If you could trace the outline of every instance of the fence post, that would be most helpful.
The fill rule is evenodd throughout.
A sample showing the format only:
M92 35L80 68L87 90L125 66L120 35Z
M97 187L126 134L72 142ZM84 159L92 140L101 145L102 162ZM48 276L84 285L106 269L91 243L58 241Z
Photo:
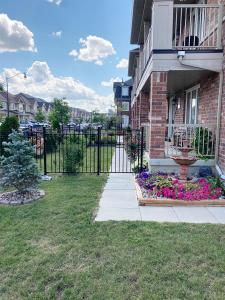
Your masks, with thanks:
M44 147L43 151L44 159L44 175L48 174L47 173L47 164L46 149L46 129L47 128L43 127L43 135Z
M99 176L101 172L101 127L98 127L98 132L97 147L97 175Z
M140 171L143 171L143 163L144 149L144 127L141 127L141 150L140 157L141 155L140 166Z

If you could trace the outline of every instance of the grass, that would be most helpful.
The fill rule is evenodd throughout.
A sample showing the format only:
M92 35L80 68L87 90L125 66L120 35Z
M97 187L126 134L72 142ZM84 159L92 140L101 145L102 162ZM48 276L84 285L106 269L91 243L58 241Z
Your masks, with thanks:
M58 177L51 182L46 182L41 185L46 190L46 197L38 202L29 205L17 207L0 206L0 299L94 299L98 300L115 299L224 299L225 291L225 226L209 225L169 224L163 224L139 222L117 222L93 223L93 218L106 176L83 175Z

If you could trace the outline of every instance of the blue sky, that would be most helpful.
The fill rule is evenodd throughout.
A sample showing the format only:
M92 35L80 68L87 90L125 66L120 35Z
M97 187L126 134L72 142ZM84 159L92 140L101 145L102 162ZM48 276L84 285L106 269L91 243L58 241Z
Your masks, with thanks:
M11 92L17 92L19 87L25 92L31 92L37 96L44 97L48 100L57 95L53 90L59 89L59 97L64 95L72 105L92 109L96 106L101 109L104 104L104 97L107 108L112 104L112 89L108 81L113 78L127 78L126 58L128 60L130 31L132 0L86 0L82 1L74 0L57 0L8 0L1 1L0 18L0 70L2 74L1 80L3 80L3 70L10 76L15 71L31 70L27 73L32 77L25 82L20 78L13 79L11 85ZM14 20L22 22L21 29L21 36L12 37L5 33L5 27L10 26L15 29ZM73 85L73 77L75 86L79 91L73 95L72 89ZM44 72L40 82L37 72ZM116 67L122 59L122 68ZM1 17L6 14L8 19L4 17L1 23ZM97 104L97 97L101 98ZM85 52L79 51L86 48ZM46 82L49 87L47 92ZM1 50L1 44L5 45ZM73 55L69 55L73 49ZM24 26L26 30L22 31ZM41 89L42 85L46 87ZM49 77L44 80L45 76Z

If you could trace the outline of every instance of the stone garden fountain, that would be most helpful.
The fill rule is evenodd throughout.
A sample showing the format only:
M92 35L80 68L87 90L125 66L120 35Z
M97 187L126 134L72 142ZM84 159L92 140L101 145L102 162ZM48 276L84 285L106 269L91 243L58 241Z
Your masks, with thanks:
M181 155L174 156L170 157L179 165L180 165L180 179L185 181L187 180L188 172L188 167L193 164L198 160L197 158L193 156L189 156L189 152L190 152L194 149L190 147L188 147L188 143L187 140L184 140L183 142L183 146L181 147L177 147L175 148L181 152Z

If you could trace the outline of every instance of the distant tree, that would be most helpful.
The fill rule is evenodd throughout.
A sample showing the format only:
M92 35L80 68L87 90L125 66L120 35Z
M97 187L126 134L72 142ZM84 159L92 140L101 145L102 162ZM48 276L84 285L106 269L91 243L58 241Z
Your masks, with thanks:
M107 123L107 119L108 119L106 115L97 111L93 111L92 114L92 123L98 123L103 125Z
M52 107L52 109L49 116L49 121L51 122L53 129L60 129L60 125L62 124L66 124L69 122L70 118L70 109L67 102L64 101L64 99L59 99L55 98Z
M4 90L4 88L2 84L0 84L0 92L3 92Z
M107 125L107 126L109 129L113 127L116 127L121 124L121 117L116 115L115 113L113 116L112 114L112 116L108 118Z
M17 130L19 129L19 125L18 118L15 116L9 116L11 117L6 117L4 121L1 125L0 127L0 131L3 135L7 135L8 136L12 131L13 130Z
M38 109L38 110L35 116L35 120L38 122L41 122L45 121L46 118L44 114L41 109Z

